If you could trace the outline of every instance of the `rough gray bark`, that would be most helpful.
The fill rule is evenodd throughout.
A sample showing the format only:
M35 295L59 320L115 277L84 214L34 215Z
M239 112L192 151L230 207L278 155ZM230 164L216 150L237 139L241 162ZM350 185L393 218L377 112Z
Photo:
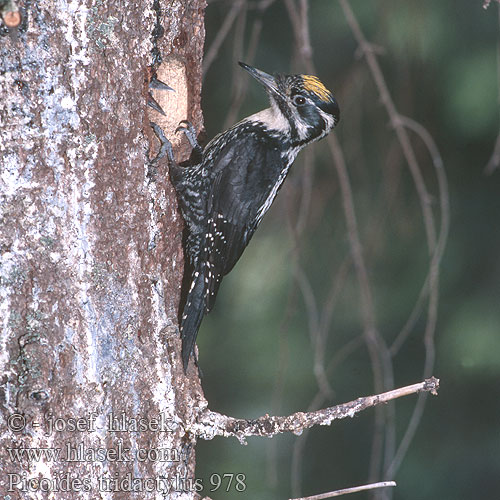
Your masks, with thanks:
M154 139L149 126L150 118L164 126L168 136L181 119L189 118L198 129L202 125L200 98L204 0L156 2L152 0L115 1L87 0L53 2L44 0L18 4L23 17L21 25L10 32L2 25L0 43L0 319L2 327L0 353L0 497L10 498L192 498L194 494L194 438L189 432L189 422L205 402L194 369L189 378L182 373L177 323L177 311L183 267L181 240L182 222L164 164L151 169L147 162ZM168 121L146 108L148 68L155 61L159 77L178 92L156 97L166 110ZM54 458L15 455L21 448L61 450ZM116 417L114 429L126 422L127 432L112 432L108 418ZM187 151L171 135L177 155L186 157ZM133 431L138 418L146 428Z

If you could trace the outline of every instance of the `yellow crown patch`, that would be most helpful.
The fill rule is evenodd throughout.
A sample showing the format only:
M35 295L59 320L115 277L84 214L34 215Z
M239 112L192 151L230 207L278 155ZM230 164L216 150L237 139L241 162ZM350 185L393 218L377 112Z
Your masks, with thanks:
M310 75L302 75L305 90L315 93L322 101L327 102L332 102L332 96L331 94L317 77Z

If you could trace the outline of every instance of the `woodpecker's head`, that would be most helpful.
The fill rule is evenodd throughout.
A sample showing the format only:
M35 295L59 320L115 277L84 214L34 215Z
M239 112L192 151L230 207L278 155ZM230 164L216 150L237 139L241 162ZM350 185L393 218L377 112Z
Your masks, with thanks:
M294 142L300 145L322 138L339 122L340 114L338 103L317 77L308 75L298 75L276 74L272 76L241 62L239 64L264 86L270 98L271 104L271 109L253 116L259 116L267 127L282 133L288 133Z

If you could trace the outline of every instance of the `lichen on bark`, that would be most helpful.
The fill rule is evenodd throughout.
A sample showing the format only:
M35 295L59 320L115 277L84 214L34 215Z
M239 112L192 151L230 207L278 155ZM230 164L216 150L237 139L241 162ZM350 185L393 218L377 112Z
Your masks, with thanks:
M160 165L154 180L148 175L151 140L144 82L153 59L153 46L185 64L187 77L199 81L186 83L185 107L196 126L202 127L199 95L203 38L203 1L165 3L160 21L166 32L153 43L153 34L158 19L153 0L127 2L81 1L20 3L24 23L14 32L2 29L0 41L0 312L2 328L0 339L0 463L7 464L0 474L0 494L9 495L9 479L21 478L14 490L22 498L48 498L43 490L21 491L30 477L54 483L68 473L68 478L90 478L90 491L78 491L78 498L130 498L130 493L121 490L105 492L99 478L125 477L129 473L138 478L194 478L193 436L188 435L182 422L203 397L198 383L185 378L180 367L177 313L183 267L181 239L182 222L165 165ZM129 448L130 463L93 459L69 462L63 454L81 442L87 450ZM112 414L150 422L162 417L170 426L162 431L111 432L106 419ZM9 450L23 448L61 448L63 458L52 462L44 460L13 460ZM177 450L179 460L141 460L136 451L146 449ZM20 415L27 425L17 434L7 426L11 415ZM77 431L69 427L74 418L88 423L95 413L95 428ZM169 497L191 498L195 493L180 489ZM60 418L60 430L49 433L46 426ZM140 498L162 498L161 492L153 491ZM177 35L172 38L168 25L175 22Z

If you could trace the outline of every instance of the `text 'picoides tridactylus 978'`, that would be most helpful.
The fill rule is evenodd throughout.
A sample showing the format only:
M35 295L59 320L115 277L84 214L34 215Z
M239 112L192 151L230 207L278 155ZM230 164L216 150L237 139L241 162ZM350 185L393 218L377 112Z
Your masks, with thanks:
M186 371L202 318L212 309L222 279L235 265L273 201L299 151L308 144L326 136L339 122L339 106L334 98L316 76L277 74L273 76L240 62L240 65L265 87L271 106L242 120L226 131L213 138L203 150L197 145L195 132L190 124L181 127L192 144L197 161L186 167L180 167L171 160L170 177L176 191L185 223L185 244L187 270L191 280L181 315L182 353L184 367Z

